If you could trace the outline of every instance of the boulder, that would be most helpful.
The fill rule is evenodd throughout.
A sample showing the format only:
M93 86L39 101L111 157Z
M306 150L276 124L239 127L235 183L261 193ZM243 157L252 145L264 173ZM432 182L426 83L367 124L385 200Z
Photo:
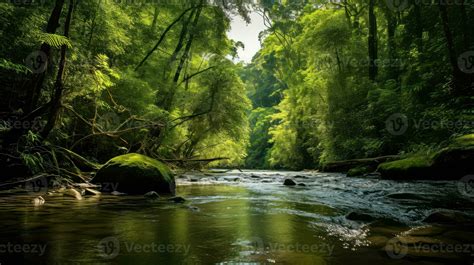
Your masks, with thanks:
M175 194L175 182L174 177L171 171L166 165L159 161L143 155L132 153L113 158L101 167L92 181L92 183L99 184L103 186L111 187L115 190L129 194L144 194L150 191L155 191L159 193L171 194Z
M454 139L448 146L432 155L426 156L417 155L400 160L380 164L377 170L384 179L393 179L397 180L414 179L449 180L457 180L474 172L474 147L474 134L470 134Z
M428 223L435 223L453 225L465 224L469 224L473 220L466 215L460 212L448 211L437 211L432 213L423 220L423 222Z
M375 169L373 167L369 166L360 166L358 167L352 168L348 171L347 176L350 177L354 177L365 176L363 175L373 172Z
M375 220L376 219L372 216L368 214L354 212L350 212L347 216L346 214L346 219L353 221L363 221L370 222Z
M284 184L286 186L295 186L297 185L295 181L291 179L285 179Z

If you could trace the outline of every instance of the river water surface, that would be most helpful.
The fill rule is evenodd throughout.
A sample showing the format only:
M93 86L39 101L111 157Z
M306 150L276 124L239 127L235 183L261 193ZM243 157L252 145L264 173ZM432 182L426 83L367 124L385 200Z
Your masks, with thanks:
M188 174L178 178L178 195L186 199L186 203L172 203L163 198L159 200L148 200L141 196L120 196L106 195L85 197L81 200L60 196L44 196L46 203L35 207L30 201L38 194L17 191L1 192L0 197L0 264L206 264L474 264L474 235L472 226L441 226L424 224L422 220L434 211L445 210L474 214L474 206L470 197L457 182L398 182L368 178L348 178L341 174L308 172L254 171L232 171L225 173L203 176ZM456 250L406 252L390 245L393 239L408 232L421 241L436 247L445 246L460 247ZM302 186L287 187L282 184L285 178L292 178ZM365 214L363 218L347 218L348 213Z

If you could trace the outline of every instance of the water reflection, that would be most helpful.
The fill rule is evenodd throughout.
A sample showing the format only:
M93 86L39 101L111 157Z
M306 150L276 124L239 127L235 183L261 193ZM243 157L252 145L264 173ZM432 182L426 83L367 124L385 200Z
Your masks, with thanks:
M373 196L380 196L391 184L372 180L348 180L337 175L328 175L328 179L307 179L308 186L301 188L287 188L278 183L259 183L254 181L213 185L198 185L180 186L177 192L188 200L183 204L171 203L165 200L149 201L139 196L113 196L89 197L81 201L59 196L47 196L44 206L34 207L30 202L32 194L0 194L0 214L2 218L0 249L7 244L22 246L29 245L45 246L44 253L15 252L10 250L0 253L0 264L206 264L252 263L259 264L398 264L402 261L388 257L383 247L387 240L411 226L384 213L398 210L393 215L412 217L417 214L414 202L405 204L388 200L370 201ZM348 209L376 209L386 217L374 223L349 221L344 217ZM422 264L438 264L439 260L426 259ZM416 263L418 260L403 259L403 263ZM430 188L430 192L437 192L436 188Z

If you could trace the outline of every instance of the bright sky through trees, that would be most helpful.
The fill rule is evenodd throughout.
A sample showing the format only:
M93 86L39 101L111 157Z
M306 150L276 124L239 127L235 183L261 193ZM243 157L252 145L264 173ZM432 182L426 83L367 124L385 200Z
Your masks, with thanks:
M247 63L249 63L254 55L256 54L261 47L258 37L260 32L266 29L266 28L263 22L263 18L257 13L253 12L249 14L251 19L251 23L247 24L240 16L234 16L231 25L231 29L228 34L229 38L230 38L236 41L240 41L245 44L245 49L239 49L238 55L240 57L235 59L237 61L244 61Z

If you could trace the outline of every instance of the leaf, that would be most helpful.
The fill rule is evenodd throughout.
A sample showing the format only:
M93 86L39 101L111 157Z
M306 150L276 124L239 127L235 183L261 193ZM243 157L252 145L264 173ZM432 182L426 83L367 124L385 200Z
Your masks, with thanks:
M40 42L45 43L55 48L59 48L65 44L68 48L72 48L72 44L70 40L66 37L61 35L46 33L39 33L37 37Z
M27 67L21 64L16 64L8 60L2 58L1 60L0 58L0 69L3 69L15 71L17 73L28 73L32 71Z

